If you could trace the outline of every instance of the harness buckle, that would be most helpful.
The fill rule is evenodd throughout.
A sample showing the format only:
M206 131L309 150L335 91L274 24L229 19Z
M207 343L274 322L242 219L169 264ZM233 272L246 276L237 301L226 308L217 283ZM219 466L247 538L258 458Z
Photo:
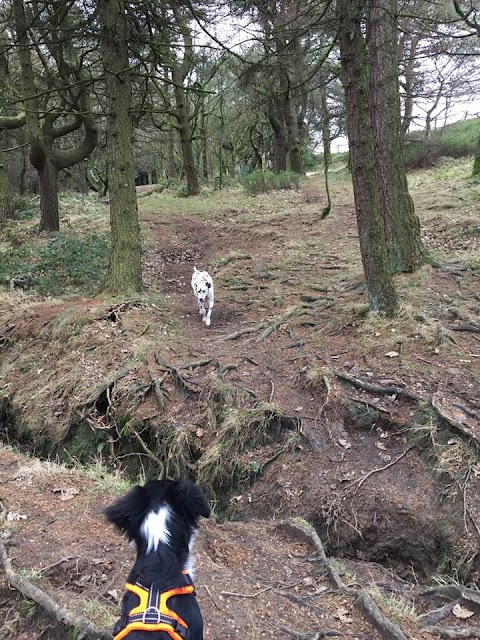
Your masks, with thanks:
M146 609L143 613L142 620L144 624L156 624L160 623L161 619L161 614L158 608L151 606Z

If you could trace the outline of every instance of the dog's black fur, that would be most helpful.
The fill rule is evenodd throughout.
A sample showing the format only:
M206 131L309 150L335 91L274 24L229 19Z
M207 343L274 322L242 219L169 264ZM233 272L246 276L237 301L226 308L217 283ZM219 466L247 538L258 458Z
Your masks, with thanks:
M108 520L112 523L136 545L137 557L129 577L130 582L140 575L148 581L152 581L163 590L181 584L182 570L191 570L190 548L193 536L197 530L200 516L209 517L210 508L201 488L187 480L177 481L163 480L149 482L144 486L137 486L111 506L106 509L105 513ZM189 625L189 640L203 640L203 620L194 594L173 596L167 604ZM165 640L169 637L167 633L155 631L132 631L125 637L129 640ZM122 615L125 615L139 603L136 594L126 591L122 606ZM168 514L162 522L158 514Z

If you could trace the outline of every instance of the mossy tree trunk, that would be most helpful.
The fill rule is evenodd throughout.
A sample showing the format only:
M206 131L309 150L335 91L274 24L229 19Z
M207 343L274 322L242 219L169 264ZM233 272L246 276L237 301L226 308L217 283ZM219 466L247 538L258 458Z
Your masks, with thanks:
M197 168L193 148L193 134L190 119L190 114L185 83L187 77L193 67L193 44L191 32L185 16L175 0L170 2L177 28L183 40L183 58L181 62L174 63L171 67L172 81L174 86L175 108L174 115L177 121L177 128L179 132L181 150L188 195L196 195L200 192Z
M403 141L398 77L397 24L397 0L377 0L368 3L367 18L367 39L369 59L369 83L377 179L380 190L380 205L387 248L389 269L391 273L410 272L425 262L426 253L421 241L419 217L415 214L413 201L409 193L403 153Z
M30 144L30 162L38 172L41 216L39 230L59 231L58 192L58 172L79 163L91 154L97 144L98 136L96 123L91 114L90 101L86 88L80 88L70 96L69 90L62 89L62 108L57 108L46 104L41 106L37 93L34 68L28 30L36 26L41 14L27 19L23 0L13 0L13 11L19 61L21 69L22 87L27 133ZM67 6L58 9L51 5L52 19L43 18L53 30L53 35L45 30L43 38L51 59L55 64L63 86L67 86L74 81L79 88L85 79L80 63L76 59L71 37L71 26L69 22ZM59 149L54 146L55 141L84 127L84 137L78 145L69 149ZM55 126L68 108L68 99L71 99L71 110L72 120L59 126ZM39 24L39 29L45 25Z
M287 144L285 127L281 111L278 98L271 98L268 103L267 116L274 133L273 162L273 169L276 174L287 170Z
M480 175L480 135L477 142L477 151L476 155L474 159L472 174L473 177L478 176Z
M13 195L12 190L5 167L5 157L1 137L0 140L0 222L13 217L14 212Z
M362 261L366 279L370 308L390 316L396 313L398 305L396 293L388 267L386 245L380 210L380 200L375 168L373 129L370 116L367 59L361 25L365 7L365 0L338 0L336 8L342 72L342 80L345 91L346 117L349 143L356 215Z
M134 173L132 106L131 83L131 72L129 62L127 38L127 21L125 0L98 0L98 9L101 28L101 43L106 82L108 124L107 155L109 178L110 210L110 220L112 243L110 262L105 288L110 291L121 292L140 291L142 287L141 254L141 247Z

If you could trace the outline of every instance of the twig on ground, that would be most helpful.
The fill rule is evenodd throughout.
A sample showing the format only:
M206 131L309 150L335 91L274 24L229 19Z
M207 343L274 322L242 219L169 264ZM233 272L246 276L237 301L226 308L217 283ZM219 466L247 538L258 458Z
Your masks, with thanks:
M9 584L20 592L28 599L33 601L41 607L48 613L52 615L60 622L78 631L77 638L85 638L105 640L111 640L112 636L111 631L98 627L92 623L82 615L69 611L61 606L50 596L47 593L18 574L13 569L5 546L0 540L0 561Z
M200 586L202 586L204 587L213 603L216 608L224 614L225 614L225 611L217 604L216 600L213 596L208 586L204 584Z
M355 488L354 493L356 493L365 481L373 474L378 473L387 469L399 462L408 452L414 448L414 446L410 446L396 458L392 461L382 467L374 469L365 474L362 478L353 482L352 485L357 485Z
M275 391L275 386L273 381L271 378L270 382L271 386L271 390L268 402L271 403L272 403L274 397Z
M249 599L256 598L263 593L273 589L273 585L270 585L252 594L247 594L235 592L222 591L220 595L232 597L245 598Z

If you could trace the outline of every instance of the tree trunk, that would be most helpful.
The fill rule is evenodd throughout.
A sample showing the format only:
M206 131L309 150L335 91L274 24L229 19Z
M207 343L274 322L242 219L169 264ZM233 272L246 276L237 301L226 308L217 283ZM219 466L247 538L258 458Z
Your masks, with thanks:
M283 100L284 104L284 118L287 136L288 161L289 169L298 174L302 174L303 171L300 146L297 125L297 120L293 112L292 102L288 85L289 82L287 77L285 84L285 88Z
M41 168L37 168L39 184L40 206L41 218L39 227L39 231L59 231L59 212L58 189L58 170L47 156L42 164Z
M166 168L167 174L167 178L172 179L177 179L177 173L175 161L174 135L174 129L170 127L167 132L167 142L166 144L167 148L166 152L167 156L166 162L167 166Z
M205 97L202 93L201 99L200 120L201 142L202 177L207 180L209 176L208 161L208 138L206 117L205 108Z
M421 38L421 34L412 34L409 47L408 58L405 63L404 74L405 81L404 86L404 91L405 95L404 102L404 111L402 121L402 133L404 134L409 130L413 117L414 95L413 96L415 77L415 67L417 59L417 48Z
M172 74L173 82L175 83L174 90L177 115L177 125L179 133L181 150L188 195L197 195L199 192L199 187L198 176L194 158L192 139L192 133L189 118L187 102L184 87L179 85L182 81L181 77L174 68Z
M420 221L415 213L413 201L409 193L403 153L403 139L401 125L401 110L398 79L397 24L397 0L377 0L368 4L367 23L367 34L369 50L369 82L377 180L380 190L380 205L386 242L389 268L391 273L410 272L425 262L425 252L420 235Z
M472 177L474 177L480 175L480 135L477 142L477 148L474 160L472 172Z
M386 245L380 211L380 201L376 178L373 135L368 96L367 63L361 25L366 0L337 0L337 14L342 76L345 93L347 128L349 141L357 226L359 234L361 255L366 279L370 308L374 311L380 311L391 317L395 314L398 306L396 294L388 268Z
M331 148L330 121L330 116L328 108L326 88L324 83L320 88L320 105L321 125L322 141L324 157L324 163L327 168L332 163Z
M4 154L2 141L0 139L0 222L13 217L14 213L14 207L11 187L5 167L5 154Z
M140 291L142 287L140 234L134 177L133 140L133 127L131 115L131 75L128 56L126 11L125 0L98 0L99 17L101 29L103 59L106 81L108 124L107 154L108 162L110 202L110 220L112 239L112 247L107 280L105 286L106 290L119 292Z
M268 111L267 116L274 133L273 166L274 172L278 173L286 171L287 163L287 151L285 129L281 116L279 113L278 100L270 99L268 106Z

